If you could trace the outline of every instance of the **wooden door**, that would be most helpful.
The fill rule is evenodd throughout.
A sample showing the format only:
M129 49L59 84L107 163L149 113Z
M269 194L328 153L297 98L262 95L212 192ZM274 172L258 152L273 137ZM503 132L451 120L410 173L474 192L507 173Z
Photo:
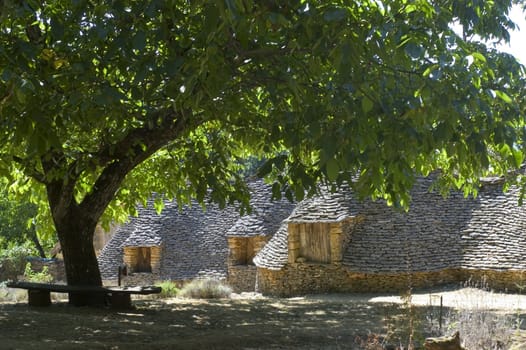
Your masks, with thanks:
M135 272L150 272L152 271L151 266L151 251L150 247L138 247L137 252L137 258L136 263Z
M306 258L308 262L327 263L331 263L330 236L330 224L326 223L306 223L298 225L300 241L300 256Z

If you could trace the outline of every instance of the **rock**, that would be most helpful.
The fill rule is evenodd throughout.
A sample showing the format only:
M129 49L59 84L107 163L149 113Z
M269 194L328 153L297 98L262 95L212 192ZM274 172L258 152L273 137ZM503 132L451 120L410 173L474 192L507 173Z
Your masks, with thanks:
M427 350L465 350L460 344L460 338L458 330L452 336L448 337L428 338L425 340L424 347Z

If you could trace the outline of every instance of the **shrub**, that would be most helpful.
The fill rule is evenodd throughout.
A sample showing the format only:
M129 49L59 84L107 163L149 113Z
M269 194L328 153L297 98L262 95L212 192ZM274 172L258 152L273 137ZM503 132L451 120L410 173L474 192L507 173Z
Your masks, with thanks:
M27 256L31 255L31 249L26 245L11 245L6 249L0 251L0 280L16 280L19 275L23 274Z
M179 293L179 289L175 283L170 281L162 281L164 282L157 283L156 286L158 286L162 288L162 290L160 294L158 294L159 299L160 298L166 298L175 297Z
M232 292L231 288L223 283L223 282L216 279L196 279L184 286L181 290L179 294L180 296L189 298L212 299L229 298Z
M25 290L17 289L11 289L6 286L7 282L0 282L0 302L12 302L27 301L27 293Z
M24 276L25 279L30 282L33 282L48 283L53 281L53 276L49 273L48 268L47 266L44 266L40 272L36 272L32 270L31 264L32 263L28 262L25 267Z

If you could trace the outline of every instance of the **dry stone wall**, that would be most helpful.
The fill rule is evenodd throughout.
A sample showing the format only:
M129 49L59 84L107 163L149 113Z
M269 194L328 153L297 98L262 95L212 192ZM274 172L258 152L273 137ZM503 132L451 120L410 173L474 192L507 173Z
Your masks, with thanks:
M333 292L342 292L351 291L351 281L342 266L338 264L317 264L297 263L295 264L287 264L282 270L274 270L258 268L257 277L257 281L258 291L265 294L283 297L288 297L297 295Z
M410 287L417 289L425 289L433 286L448 285L467 285L486 288L493 290L515 292L522 292L526 284L526 271L469 270L463 269L447 269L436 271L405 273L362 273L350 272L343 266L332 265L296 264L295 266L289 265L281 270L258 269L257 281L258 291L268 295L287 297L309 294L335 292L344 293L372 293L387 292L400 294Z
M133 273L126 276L122 276L121 281L121 285L126 286L146 286L153 285L157 282L161 280L159 273Z
M252 265L237 265L233 266L228 266L228 272L227 283L232 287L233 291L237 293L249 291L254 291L256 288L256 267Z

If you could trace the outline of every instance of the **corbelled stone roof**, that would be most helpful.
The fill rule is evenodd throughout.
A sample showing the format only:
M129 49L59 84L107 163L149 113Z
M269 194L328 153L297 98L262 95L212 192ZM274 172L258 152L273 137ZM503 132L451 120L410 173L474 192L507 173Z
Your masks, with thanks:
M412 202L409 212L401 212L387 206L384 201L356 201L349 190L344 196L340 193L328 194L337 198L333 200L325 198L309 198L300 204L288 220L294 222L316 222L314 213L316 206L336 208L325 203L342 202L340 210L350 216L356 216L362 219L351 227L350 242L344 253L343 263L350 271L365 273L398 273L406 271L432 271L450 268L475 269L526 269L526 223L526 208L518 205L519 190L515 187L505 194L501 190L502 184L492 179L485 181L476 198L465 198L461 193L452 192L447 199L435 192L428 191L433 179L419 179L412 192ZM271 269L281 269L287 262L287 230L279 231L254 259L256 266ZM319 216L320 221L328 221L326 216ZM329 217L335 219L342 216L338 214Z
M161 263L161 279L183 280L205 275L212 275L218 277L226 277L226 268L225 264L228 252L225 235L226 230L233 225L239 216L235 208L220 209L215 205L209 205L205 211L198 205L194 203L191 207L185 206L181 212L177 211L167 212L162 219L162 230L164 244Z
M436 192L429 192L429 187L432 183L432 179L420 179L411 192L412 198L411 206L409 212L400 212L386 205L384 201L353 201L353 207L363 220L354 227L351 233L351 241L344 255L344 264L352 271L379 273L398 273L402 271L429 271L460 267L462 254L461 232L468 223L471 216L471 209L475 202L464 198L460 193L453 193L446 199Z
M273 235L271 239L253 259L254 264L272 270L280 270L285 266L288 260L288 223L283 222L280 226L277 232Z
M162 235L163 229L162 231L163 218L155 210L153 204L153 200L150 200L147 206L140 209L140 215L135 219L129 235L126 240L122 243L121 247L134 246L140 246L144 247L153 246L159 246L162 242L163 238ZM165 202L165 210L171 212L177 209L173 202Z
M386 205L384 201L357 201L347 187L334 193L322 188L319 196L306 199L296 206L286 201L270 201L271 188L261 183L251 184L253 213L241 218L234 208L221 209L212 205L205 211L195 203L180 210L175 203L167 202L161 216L156 215L152 205L139 209L140 215L118 230L103 250L99 259L103 278L115 278L118 265L122 264L122 246L163 246L161 266L161 279L188 279L205 274L226 275L227 250L226 236L249 236L275 233L269 242L253 259L256 266L276 270L284 267L288 262L287 223L335 222L354 217L361 218L350 226L350 242L344 249L343 263L349 271L365 273L397 273L411 271L434 271L449 268L474 269L525 270L526 266L526 208L518 205L519 190L515 187L505 194L501 190L502 184L494 179L485 181L476 198L466 198L460 193L452 191L447 199L437 193L428 191L433 179L426 178L418 180L411 193L412 200L409 212L400 212Z
M298 204L294 211L287 220L287 222L299 223L318 222L337 222L346 219L351 215L350 200L349 196L350 192L347 186L342 186L338 191L333 192L328 188L321 185L319 194L315 196L302 201Z
M251 199L252 213L241 217L237 221L227 232L227 236L247 237L259 235L273 235L279 227L282 221L286 219L293 210L296 204L286 199L276 200L271 200L271 195L272 191L270 186L259 181L251 183L250 187L251 191Z
M116 230L116 231L101 251L98 257L98 260L100 272L103 279L117 279L118 267L123 264L123 258L122 243L129 237L133 230L133 222L128 222Z
M148 207L138 207L139 215L117 230L99 256L99 263L103 279L113 279L117 277L117 268L123 261L123 246L161 246L161 279L184 280L206 275L223 278L226 274L226 263L228 251L226 238L227 234L248 236L274 233L281 222L290 214L294 204L287 201L270 201L271 192L268 186L257 180L250 183L252 214L240 218L237 208L229 207L221 209L216 205L208 205L205 211L195 202L180 209L175 202L165 201L165 207L160 216L155 212L152 201L148 201Z

